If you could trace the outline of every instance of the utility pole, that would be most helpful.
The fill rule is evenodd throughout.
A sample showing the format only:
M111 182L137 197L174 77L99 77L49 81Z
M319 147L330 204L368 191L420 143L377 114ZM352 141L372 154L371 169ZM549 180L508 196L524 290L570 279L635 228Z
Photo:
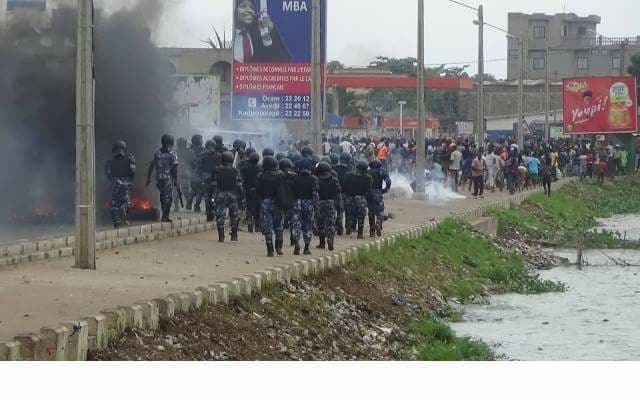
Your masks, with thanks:
M520 49L520 61L519 84L519 89L518 116L517 139L518 148L523 150L524 146L524 133L522 125L523 125L524 113L524 71L525 67L524 64L525 60L524 53L524 41L522 37L518 37L518 42Z
M485 138L484 109L484 22L483 7L481 4L478 8L478 18L479 34L478 49L479 53L478 60L478 101L477 112L478 116L477 129L477 138L476 138L478 146L483 146Z
M550 50L549 46L547 44L545 55L545 124L544 128L545 130L543 139L548 142L550 141L550 128L549 124L550 102L550 81L549 83L550 76L549 72Z
M94 101L95 93L93 69L93 0L78 0L77 54L76 107L76 215L75 268L96 270L95 256L95 232L96 226L95 203L95 118Z
M404 110L404 106L406 103L406 101L399 101L400 109L400 133L401 137L404 137L404 126L403 122Z
M320 29L321 9L320 4L322 0L313 0L312 7L312 74L311 117L311 131L313 148L319 153L323 150L321 148L322 116L322 88L321 65L321 36Z
M626 43L622 43L621 45L620 60L620 75L622 78L625 74L625 70L626 64L625 66L626 52Z
M425 106L424 101L425 93L424 34L424 0L418 0L418 75L417 106L418 128L416 144L416 190L414 196L415 200L420 200L424 199L426 195L425 174L425 165L426 161L425 150Z

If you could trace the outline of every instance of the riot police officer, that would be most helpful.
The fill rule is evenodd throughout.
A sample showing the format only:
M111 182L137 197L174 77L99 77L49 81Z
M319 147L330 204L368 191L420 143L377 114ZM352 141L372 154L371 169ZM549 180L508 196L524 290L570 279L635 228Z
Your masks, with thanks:
M127 218L127 213L131 203L131 192L136 169L135 159L133 155L126 153L126 142L119 140L114 143L112 150L113 158L105 163L105 173L110 184L112 197L111 204L111 215L114 227L116 229L123 225L129 225Z
M190 170L190 192L187 196L187 209L199 213L201 212L201 204L204 194L202 183L199 176L199 172L197 170L197 164L199 156L205 150L202 135L197 134L192 137L188 157L184 162L186 167Z
M286 176L279 168L277 160L272 156L266 156L263 161L263 172L259 177L257 181L257 191L261 204L260 215L262 232L265 238L268 257L274 257L274 246L273 237L275 232L275 249L278 255L283 255L282 249L283 245L283 209L287 208L285 203L292 203L292 199L286 199L281 196L286 183Z
M162 222L172 222L170 218L171 207L173 200L173 192L175 187L178 191L179 196L182 196L181 189L178 182L178 157L173 148L175 143L174 138L170 135L164 135L161 139L162 148L155 153L154 158L149 167L146 183L148 187L151 183L151 177L155 168L156 173L156 184L160 194L160 200L162 215Z
M392 182L388 173L383 167L381 162L378 160L372 160L369 166L371 170L367 171L372 178L372 188L370 196L368 200L369 222L370 228L370 237L373 238L377 236L381 238L383 228L385 204L384 203L384 195L390 190Z
M355 170L347 174L345 178L345 184L343 188L344 192L347 195L349 203L345 205L349 210L348 228L347 232L352 232L357 231L358 239L364 239L364 222L367 212L367 199L370 197L372 185L372 178L367 172L369 164L365 161L359 161Z
M330 166L325 163L320 163L317 167L316 172L318 177L319 187L319 196L317 225L318 234L320 243L319 248L324 249L326 243L329 251L333 251L336 229L336 204L341 200L341 188L339 179L332 175Z
M248 159L241 162L238 166L239 171L242 177L244 193L245 193L245 205L247 213L247 223L249 233L254 233L254 227L256 231L260 231L260 220L259 215L260 203L257 192L257 179L260 172L258 165L260 158L259 153L255 152L248 154Z
M223 152L221 160L223 164L216 169L217 191L215 197L216 219L219 236L219 242L223 243L225 239L225 215L228 208L231 231L231 242L238 242L238 227L240 220L240 204L244 201L244 196L241 175L237 168L233 167L234 159L234 155L230 152Z
M311 255L310 244L313 237L313 233L314 213L319 201L318 188L318 179L312 173L313 166L308 158L296 162L296 168L297 174L293 175L290 179L294 203L291 220L291 229L295 248L294 255L300 255L300 239L302 235L304 242L304 255Z
M197 161L197 169L200 182L204 196L206 213L208 222L212 222L215 218L214 197L216 190L216 186L217 182L216 177L216 169L221 163L221 156L216 149L216 144L214 141L210 140L206 142L205 151L200 154Z
M339 157L339 163L332 168L336 171L341 187L344 188L345 178L348 173L352 171L352 156L348 153L341 153ZM343 193L335 204L336 208L336 230L338 235L340 236L344 234L344 219L348 220L349 216L347 208L344 204L348 201Z

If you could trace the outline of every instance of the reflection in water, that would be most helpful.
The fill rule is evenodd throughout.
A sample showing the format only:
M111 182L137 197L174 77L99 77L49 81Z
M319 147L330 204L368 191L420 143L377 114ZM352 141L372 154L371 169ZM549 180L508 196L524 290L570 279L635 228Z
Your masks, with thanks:
M608 250L592 250L584 253L587 265L583 271L574 266L565 266L541 272L541 278L565 282L568 287L568 292L528 296L518 295L495 296L486 306L470 306L465 308L465 321L451 325L459 335L478 338L497 346L496 351L505 354L509 359L528 360L640 360L640 251ZM627 231L628 238L640 238L640 215L602 221L608 230ZM559 256L575 260L576 252L559 252Z

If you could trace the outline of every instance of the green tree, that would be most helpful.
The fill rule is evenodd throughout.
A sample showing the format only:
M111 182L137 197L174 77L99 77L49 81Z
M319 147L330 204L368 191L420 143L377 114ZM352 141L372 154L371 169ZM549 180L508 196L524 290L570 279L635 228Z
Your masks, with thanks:
M334 60L327 63L327 69L329 72L330 73L338 69L343 69L344 67L344 65L340 62L336 60Z

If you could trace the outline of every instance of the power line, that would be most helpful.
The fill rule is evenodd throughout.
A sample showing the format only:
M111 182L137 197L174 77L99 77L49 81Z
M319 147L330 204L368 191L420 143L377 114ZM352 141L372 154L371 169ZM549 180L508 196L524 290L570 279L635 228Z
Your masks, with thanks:
M478 11L478 8L472 6L462 2L454 0L446 0L448 1L455 4L459 5L466 8L471 9L475 11Z
M457 65L470 64L474 64L478 62L477 60L472 60L474 61L456 62L438 63L434 63L424 64L427 66L431 66L450 65ZM506 61L509 59L507 58L501 58L499 59L495 59L485 60L485 64L487 62L497 62Z

